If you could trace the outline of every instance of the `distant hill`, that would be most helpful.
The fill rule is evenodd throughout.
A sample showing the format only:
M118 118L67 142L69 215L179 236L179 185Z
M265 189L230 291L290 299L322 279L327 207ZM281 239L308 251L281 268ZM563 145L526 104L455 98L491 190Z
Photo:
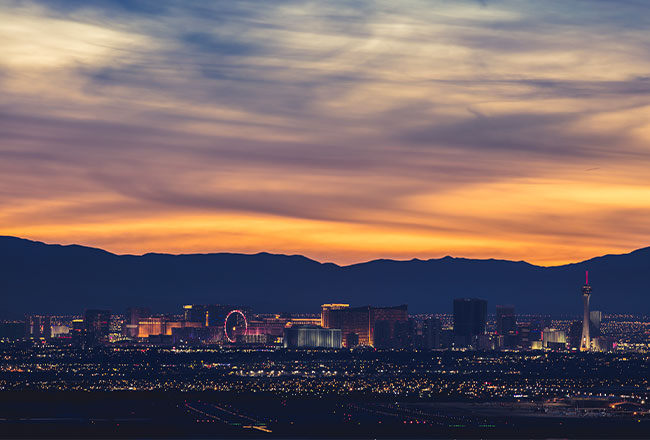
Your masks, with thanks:
M584 269L590 269L593 308L607 312L650 313L650 247L621 255L607 255L578 263L554 267L541 267L522 262L444 257L440 259L403 261L379 260L347 266L320 263L302 256L275 255L266 253L251 255L225 253L184 255L146 254L141 256L117 255L98 249L74 245L70 246L53 245L12 237L0 236L0 317L18 317L25 313L81 313L86 308L102 307L121 313L126 307L145 305L158 312L180 311L184 303L224 303L248 305L258 312L318 312L320 304L326 302L345 302L354 305L392 305L407 303L411 313L451 312L454 297L479 297L488 299L489 312L493 313L496 304L514 304L520 313L579 314L581 309L580 289L584 281Z

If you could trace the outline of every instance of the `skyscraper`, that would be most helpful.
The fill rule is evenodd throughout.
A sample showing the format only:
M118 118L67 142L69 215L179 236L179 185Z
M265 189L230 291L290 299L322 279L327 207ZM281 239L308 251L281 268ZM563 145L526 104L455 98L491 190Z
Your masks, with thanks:
M330 312L333 310L339 310L349 308L349 304L323 304L321 307L321 326L324 328L330 328Z
M580 351L586 351L590 350L591 346L590 329L590 323L589 302L592 289L589 284L588 275L588 271L586 271L586 282L582 289L583 303L583 323L581 341L580 347Z
M454 336L457 344L463 346L470 346L474 341L475 337L485 333L487 318L487 301L482 299L470 298L459 298L454 300L453 305Z
M517 324L514 306L508 305L496 305L496 332L500 339L500 347L511 348L515 347L517 343Z
M31 315L26 317L26 335L27 337L36 339L40 338L49 339L51 336L51 322L49 316L41 315Z
M590 336L594 339L602 335L600 331L602 317L602 312L595 310L590 312Z
M514 306L506 305L496 305L496 328L497 334L503 336L512 334L516 333L516 323L515 310Z
M87 339L89 343L96 343L109 337L111 314L110 310L105 310L89 309L85 311L84 318L84 326Z
M407 306L403 305L391 307L377 307L367 306L351 308L346 304L324 304L321 308L323 328L341 329L343 346L349 348L359 345L378 346L382 348L396 348L406 342L400 336L403 329L397 323L408 322Z

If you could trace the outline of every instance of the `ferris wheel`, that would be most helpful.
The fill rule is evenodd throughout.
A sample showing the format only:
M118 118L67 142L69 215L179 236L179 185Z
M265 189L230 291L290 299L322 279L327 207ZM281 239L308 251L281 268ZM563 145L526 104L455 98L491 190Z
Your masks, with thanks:
M247 319L243 312L239 310L231 310L227 315L224 322L224 334L228 342L234 343L240 340L242 336L246 335L248 327Z

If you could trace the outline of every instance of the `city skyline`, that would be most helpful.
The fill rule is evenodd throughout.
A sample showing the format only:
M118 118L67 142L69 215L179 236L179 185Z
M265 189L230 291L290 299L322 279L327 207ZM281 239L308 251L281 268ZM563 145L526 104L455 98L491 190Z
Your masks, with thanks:
M298 254L343 264L382 258L437 258L448 254L472 258L502 258L553 266L608 253L622 253L648 244L648 108L650 62L645 4L633 1L561 2L508 1L320 3L281 2L262 6L254 2L192 3L177 1L36 1L4 3L0 10L2 117L0 121L0 172L0 233L51 242L82 243L120 253L229 251Z

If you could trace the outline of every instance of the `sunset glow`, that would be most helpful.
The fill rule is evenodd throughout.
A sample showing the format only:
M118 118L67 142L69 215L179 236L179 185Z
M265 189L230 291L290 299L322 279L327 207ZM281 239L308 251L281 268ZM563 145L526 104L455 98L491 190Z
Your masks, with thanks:
M78 243L118 253L268 252L294 254L345 264L380 258L423 259L446 256L523 260L544 265L564 264L608 253L624 252L650 245L650 14L640 1L477 1L269 2L221 2L198 4L183 1L111 2L9 2L0 7L0 233L53 243Z

